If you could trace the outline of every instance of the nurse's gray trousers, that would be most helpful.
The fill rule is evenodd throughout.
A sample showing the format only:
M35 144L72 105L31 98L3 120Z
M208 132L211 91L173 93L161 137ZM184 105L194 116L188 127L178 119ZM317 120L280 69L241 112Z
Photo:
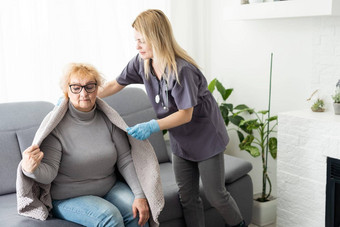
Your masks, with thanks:
M202 201L199 195L199 178L201 177L205 195L212 206L216 208L222 216L227 224L231 226L239 224L243 219L238 207L235 201L225 187L224 166L224 155L223 152L206 160L198 162L189 161L173 154L173 166L176 179L179 190L180 199L183 209L186 225L189 227L204 227L205 225L203 206Z

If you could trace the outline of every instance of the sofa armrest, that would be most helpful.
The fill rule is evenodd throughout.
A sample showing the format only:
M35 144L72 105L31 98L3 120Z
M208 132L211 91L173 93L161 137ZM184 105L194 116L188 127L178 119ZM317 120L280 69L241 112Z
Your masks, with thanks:
M225 166L225 182L228 184L233 182L242 177L252 170L252 164L249 162L245 160L232 156L225 154L224 158Z

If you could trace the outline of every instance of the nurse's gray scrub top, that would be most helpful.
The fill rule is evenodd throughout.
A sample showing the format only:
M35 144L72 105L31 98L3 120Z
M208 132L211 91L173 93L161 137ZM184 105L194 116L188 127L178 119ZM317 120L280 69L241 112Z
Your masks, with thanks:
M159 119L163 118L179 110L186 109L194 107L192 119L189 123L167 130L169 131L171 148L174 154L185 159L193 161L200 161L205 160L225 150L229 140L224 121L221 115L218 105L210 92L207 88L207 82L201 71L191 64L182 59L176 59L180 83L177 82L174 75L170 77L169 82L162 79L160 80L151 73L147 79L144 72L144 60L137 55L128 64L121 74L116 79L119 84L123 86L131 84L144 84L147 93L151 103ZM158 94L159 98L155 98Z

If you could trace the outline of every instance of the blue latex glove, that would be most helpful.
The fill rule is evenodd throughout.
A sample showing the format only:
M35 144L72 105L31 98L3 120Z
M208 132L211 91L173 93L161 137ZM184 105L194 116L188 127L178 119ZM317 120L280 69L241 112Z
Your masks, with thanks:
M144 140L146 139L153 133L160 131L160 128L156 120L153 119L148 122L141 123L136 125L132 127L128 127L127 129L127 133L135 138L139 140Z
M65 97L63 96L61 96L58 100L56 105L57 107L61 105L60 104L64 101Z

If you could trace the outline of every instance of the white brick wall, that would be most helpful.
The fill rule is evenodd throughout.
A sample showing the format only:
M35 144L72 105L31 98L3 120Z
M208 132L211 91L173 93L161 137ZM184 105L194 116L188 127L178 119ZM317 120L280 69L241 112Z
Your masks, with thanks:
M334 95L335 86L340 77L340 17L335 16L333 17L317 17L313 19L314 23L313 46L313 72L311 76L311 91L318 89L320 90L322 98L324 98L327 108L332 108L331 104L332 102L331 95Z
M331 110L323 113L314 113L308 109L304 111L296 111L279 114L278 141L277 178L277 192L278 196L277 217L277 227L319 227L324 226L325 220L325 202L326 180L326 156L340 159L340 115L335 115Z

